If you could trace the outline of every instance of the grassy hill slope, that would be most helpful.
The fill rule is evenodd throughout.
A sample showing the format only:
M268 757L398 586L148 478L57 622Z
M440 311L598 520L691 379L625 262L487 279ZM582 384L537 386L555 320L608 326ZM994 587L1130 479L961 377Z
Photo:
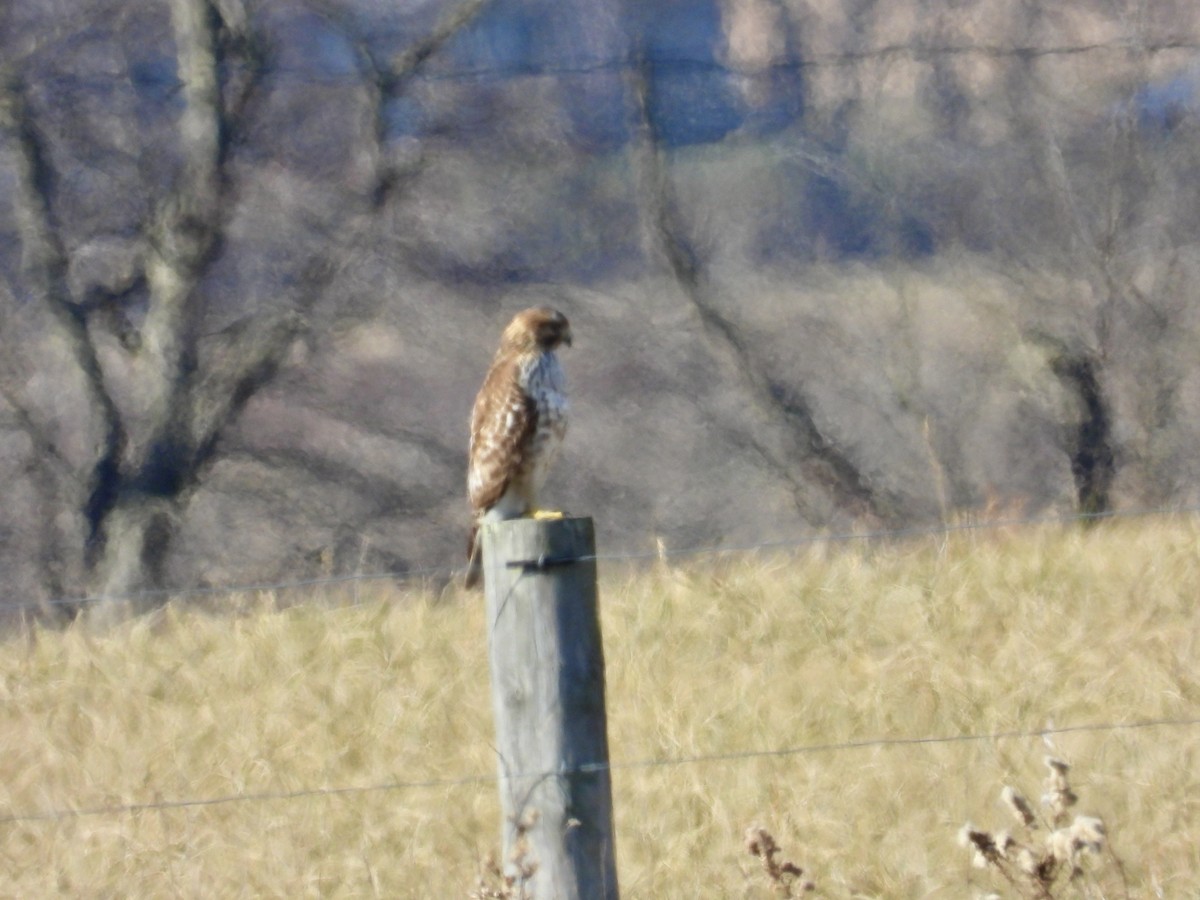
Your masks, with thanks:
M995 886L955 841L961 824L1011 825L997 798L1004 783L1038 797L1047 751L1070 761L1081 812L1102 817L1134 896L1194 896L1200 883L1200 724L1071 730L1051 737L1004 737L911 743L915 739L1200 719L1200 565L1194 519L1111 523L1087 530L1052 527L979 531L889 545L818 544L794 556L741 556L680 568L604 572L602 583L619 864L624 898L772 897L741 836L750 823L763 824L827 897L966 897ZM236 616L177 606L112 633L39 631L0 643L0 896L465 897L498 834L482 600L386 591L345 606L314 603L286 608L270 594L244 599ZM1110 858L1089 867L1109 885L1121 882Z

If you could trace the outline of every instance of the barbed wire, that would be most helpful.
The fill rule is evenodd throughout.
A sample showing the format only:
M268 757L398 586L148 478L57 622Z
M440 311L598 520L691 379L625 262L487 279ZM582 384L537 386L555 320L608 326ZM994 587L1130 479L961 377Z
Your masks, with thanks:
M782 747L582 764L548 772L508 774L507 779L520 780L602 772L631 771L738 762L822 753L846 753L851 751L1051 737L1079 733L1113 733L1159 728L1190 729L1200 725L1200 716L1176 718L1159 718L1128 722L1107 722L946 735L883 737ZM208 797L57 808L0 814L0 825L59 821L88 817L130 815L147 811L164 811L245 803L285 802L319 798L331 798L382 792L438 789L497 784L501 776L473 773L421 779L400 779L368 784L235 793ZM598 554L581 557L574 561L629 561L678 558L686 556L740 554L768 549L784 549L825 542L871 541L947 535L974 531L1141 517L1192 515L1200 512L1200 506L1190 506L998 519L832 534L813 534L794 539L769 541L737 546L698 546L675 552ZM285 583L248 585L232 588L201 587L184 593L205 595L339 584L365 580L427 577L431 573L457 573L462 570L426 569L302 579ZM131 594L129 598L178 594L182 592L154 591Z
M924 537L948 536L959 533L1142 518L1192 516L1200 513L1199 505L1147 507L1097 512L1081 512L937 523L861 531L825 532L739 544L706 544L672 550L666 547L645 551L620 551L590 554L574 558L573 562L613 563L681 560L708 556L739 555L793 549L819 544L864 543L894 541ZM122 594L99 594L0 603L0 609L13 610L60 606L81 608L104 602L130 602L144 600L186 600L194 598L286 591L380 581L401 585L433 581L448 581L462 576L466 568L443 565L374 572L360 572L272 582L251 582L220 586L204 585L141 590Z
M1200 505L1153 507L1095 512L1082 512L957 522L946 522L857 532L821 533L795 538L771 540L744 544L696 547L671 550L602 554L580 557L579 561L614 562L683 559L697 556L752 553L767 550L795 549L812 544L888 541L921 537L948 536L956 533L1078 523L1093 523L1107 520L1194 515L1200 512Z
M1011 46L981 43L947 44L893 44L836 52L818 52L776 59L763 64L745 65L717 56L654 55L631 51L606 57L573 62L549 61L508 62L503 64L455 66L445 62L431 63L401 74L398 81L383 62L369 69L349 60L323 70L315 64L307 67L225 60L225 69L259 77L291 79L303 83L335 84L368 82L383 77L397 83L409 81L444 82L587 76L661 69L707 71L746 79L807 69L840 68L902 58L922 62L951 57L979 56L997 60L1030 60L1106 53L1155 54L1182 51L1200 51L1200 39L1179 37L1152 42L1125 38L1102 42L1045 45L1025 44ZM88 73L85 77L63 72L50 77L58 84L76 82L81 85L110 81L131 82L128 73ZM168 88L175 82L166 76L152 83Z
M431 67L414 74L414 78L428 81L451 80L477 80L487 78L534 77L639 71L645 67L680 68L712 71L740 77L759 77L777 73L813 68L840 68L883 60L904 57L919 61L958 56L984 56L995 59L1013 59L1024 60L1060 56L1085 55L1098 52L1159 53L1182 50L1200 50L1200 41L1179 39L1157 42L1140 42L1129 39L1086 44L1041 46L1033 45L1004 46L997 44L896 44L832 53L814 53L803 56L778 59L759 65L742 65L715 57L628 54L567 65L559 64L528 64L501 66L482 66L456 69Z
M1110 733L1158 728L1189 728L1200 726L1200 717L1175 719L1161 718L1122 723L1097 723L939 736L887 737L795 746L783 748L703 754L601 763L585 763L552 771L508 774L503 780L520 781L605 772L657 769L716 763L725 763L825 753L842 753L862 750L988 742L1036 738L1042 739L1078 733ZM140 812L195 808L242 803L282 802L386 792L499 784L500 775L466 774L453 777L390 781L358 786L325 787L280 791L249 792L194 799L163 800L73 808L54 808L34 812L0 814L0 825L40 822L53 822L86 817L128 815Z
M461 570L442 567L323 576L275 582L255 582L222 586L202 585L180 588L147 589L120 594L100 594L0 603L0 609L18 609L45 606L66 606L83 607L105 602L115 603L158 599L169 600L282 591L376 581L390 581L394 583L407 583L442 577L451 577Z

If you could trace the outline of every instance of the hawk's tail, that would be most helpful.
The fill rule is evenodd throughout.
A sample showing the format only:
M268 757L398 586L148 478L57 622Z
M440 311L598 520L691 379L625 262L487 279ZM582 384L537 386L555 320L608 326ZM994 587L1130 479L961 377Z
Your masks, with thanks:
M467 545L468 561L464 582L465 589L473 589L479 586L482 579L482 544L478 522L472 524Z

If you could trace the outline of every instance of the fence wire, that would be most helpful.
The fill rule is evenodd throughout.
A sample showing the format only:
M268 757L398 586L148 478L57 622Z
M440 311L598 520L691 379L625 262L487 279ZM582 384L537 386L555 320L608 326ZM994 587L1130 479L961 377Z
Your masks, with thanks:
M822 754L840 754L866 750L1039 739L1078 733L1115 733L1159 729L1186 730L1200 726L1200 717L1156 719L1122 723L1091 723L1034 729L943 735L882 737L832 743L584 764L551 772L509 776L515 778L567 776L600 772L640 771ZM818 544L889 541L1013 528L1137 518L1196 515L1200 505L1124 510L1091 514L1078 513L912 526L904 528L810 534L735 545L700 545L672 550L611 552L579 558L599 563L689 559L795 549ZM216 796L0 813L0 825L60 822L90 817L118 817L153 811L193 809L224 805L298 801L400 791L435 790L499 784L499 774L466 773L454 776L278 791L243 792ZM737 76L768 74L778 70L848 66L902 57L920 60L965 55L1023 58L1066 56L1098 52L1152 53L1179 50L1200 50L1198 42L1179 40L1146 44L1124 40L1098 44L1039 47L1006 47L983 45L925 46L898 45L779 61L763 69L745 70L714 60L655 60L655 65L703 65ZM421 568L325 576L285 581L175 587L111 595L92 595L0 603L0 609L19 609L51 606L82 607L110 601L171 600L331 587L380 581L401 584L457 577L461 567L432 566ZM568 66L554 65L423 69L416 77L432 81L556 76L569 77L630 70L641 64L631 57L623 56ZM313 81L369 79L367 72L338 74L264 69L256 74Z
M630 771L737 762L823 753L843 753L863 750L1041 738L1077 733L1121 732L1157 728L1189 729L1200 725L1200 717L1163 718L1121 723L1092 723L1033 729L947 735L885 737L787 747L585 764L550 772L509 775L513 779L539 778L610 771ZM578 561L623 562L747 554L768 550L796 549L812 544L897 540L1019 527L1069 524L1131 518L1195 516L1200 506L1189 506L1026 517L828 534L814 534L734 546L697 546L674 551L608 553L582 557ZM381 782L365 785L303 788L289 791L244 792L203 798L185 798L0 814L0 825L43 822L246 803L281 802L387 792L497 784L501 776L475 773L454 776ZM318 587L374 580L410 581L462 573L462 569L431 568L398 572L364 573L280 582L142 592L121 597L65 598L48 602L78 604L117 599L179 598Z
M1162 728L1193 728L1200 725L1200 717L1177 719L1155 719L1124 723L1102 723L942 736L889 737L768 749L601 763L586 763L553 771L509 774L505 780L543 779L593 773L670 768L707 764L727 763L825 753L841 753L865 750L1038 738L1045 739L1068 734L1117 732ZM283 791L246 792L205 798L169 800L73 808L64 808L0 815L0 825L40 822L57 822L79 818L129 815L149 811L164 811L243 803L258 803L339 797L374 793L426 789L445 789L476 785L499 785L500 775L466 774L461 776L418 780L397 780L359 786L323 787Z
M576 561L603 563L664 561L751 554L766 551L796 550L811 545L883 542L1025 527L1063 525L1143 518L1194 516L1200 512L1200 505L1138 508L1091 513L1081 512L956 522L944 522L897 528L810 534L739 544L709 544L673 549L615 551L579 557ZM59 606L81 608L103 602L130 602L150 600L176 601L207 597L286 591L384 581L397 585L447 581L462 577L465 567L432 566L373 572L361 572L283 581L238 583L219 586L201 585L145 590L113 595L104 594L71 596L36 600L0 602L0 609L15 610Z
M974 56L1021 61L1111 53L1147 55L1200 50L1200 41L1193 37L1177 37L1160 40L1118 39L1107 41L1076 44L897 43L836 52L816 52L779 58L763 65L742 65L719 56L644 55L635 48L626 52L570 62L534 60L499 64L455 65L435 59L412 68L402 52L393 61L372 58L371 65L346 60L330 63L325 71L314 64L305 67L251 63L232 58L222 60L226 70L278 82L331 85L384 81L393 88L406 81L439 82L499 81L545 77L565 78L629 73L641 70L648 64L657 69L680 69L715 72L735 77L750 78L809 69L838 68L902 59L921 62L954 57ZM83 77L68 72L45 76L61 87L85 88L98 82L129 82L128 74L89 73ZM39 49L48 50L53 42L44 42Z

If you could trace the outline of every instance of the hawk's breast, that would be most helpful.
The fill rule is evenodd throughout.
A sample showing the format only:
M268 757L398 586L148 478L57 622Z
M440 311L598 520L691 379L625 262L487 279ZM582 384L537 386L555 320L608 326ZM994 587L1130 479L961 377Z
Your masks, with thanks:
M554 353L542 353L530 360L521 373L525 391L532 400L536 409L537 423L528 448L531 468L529 474L535 494L545 479L555 459L567 429L569 408L566 392L565 376Z

